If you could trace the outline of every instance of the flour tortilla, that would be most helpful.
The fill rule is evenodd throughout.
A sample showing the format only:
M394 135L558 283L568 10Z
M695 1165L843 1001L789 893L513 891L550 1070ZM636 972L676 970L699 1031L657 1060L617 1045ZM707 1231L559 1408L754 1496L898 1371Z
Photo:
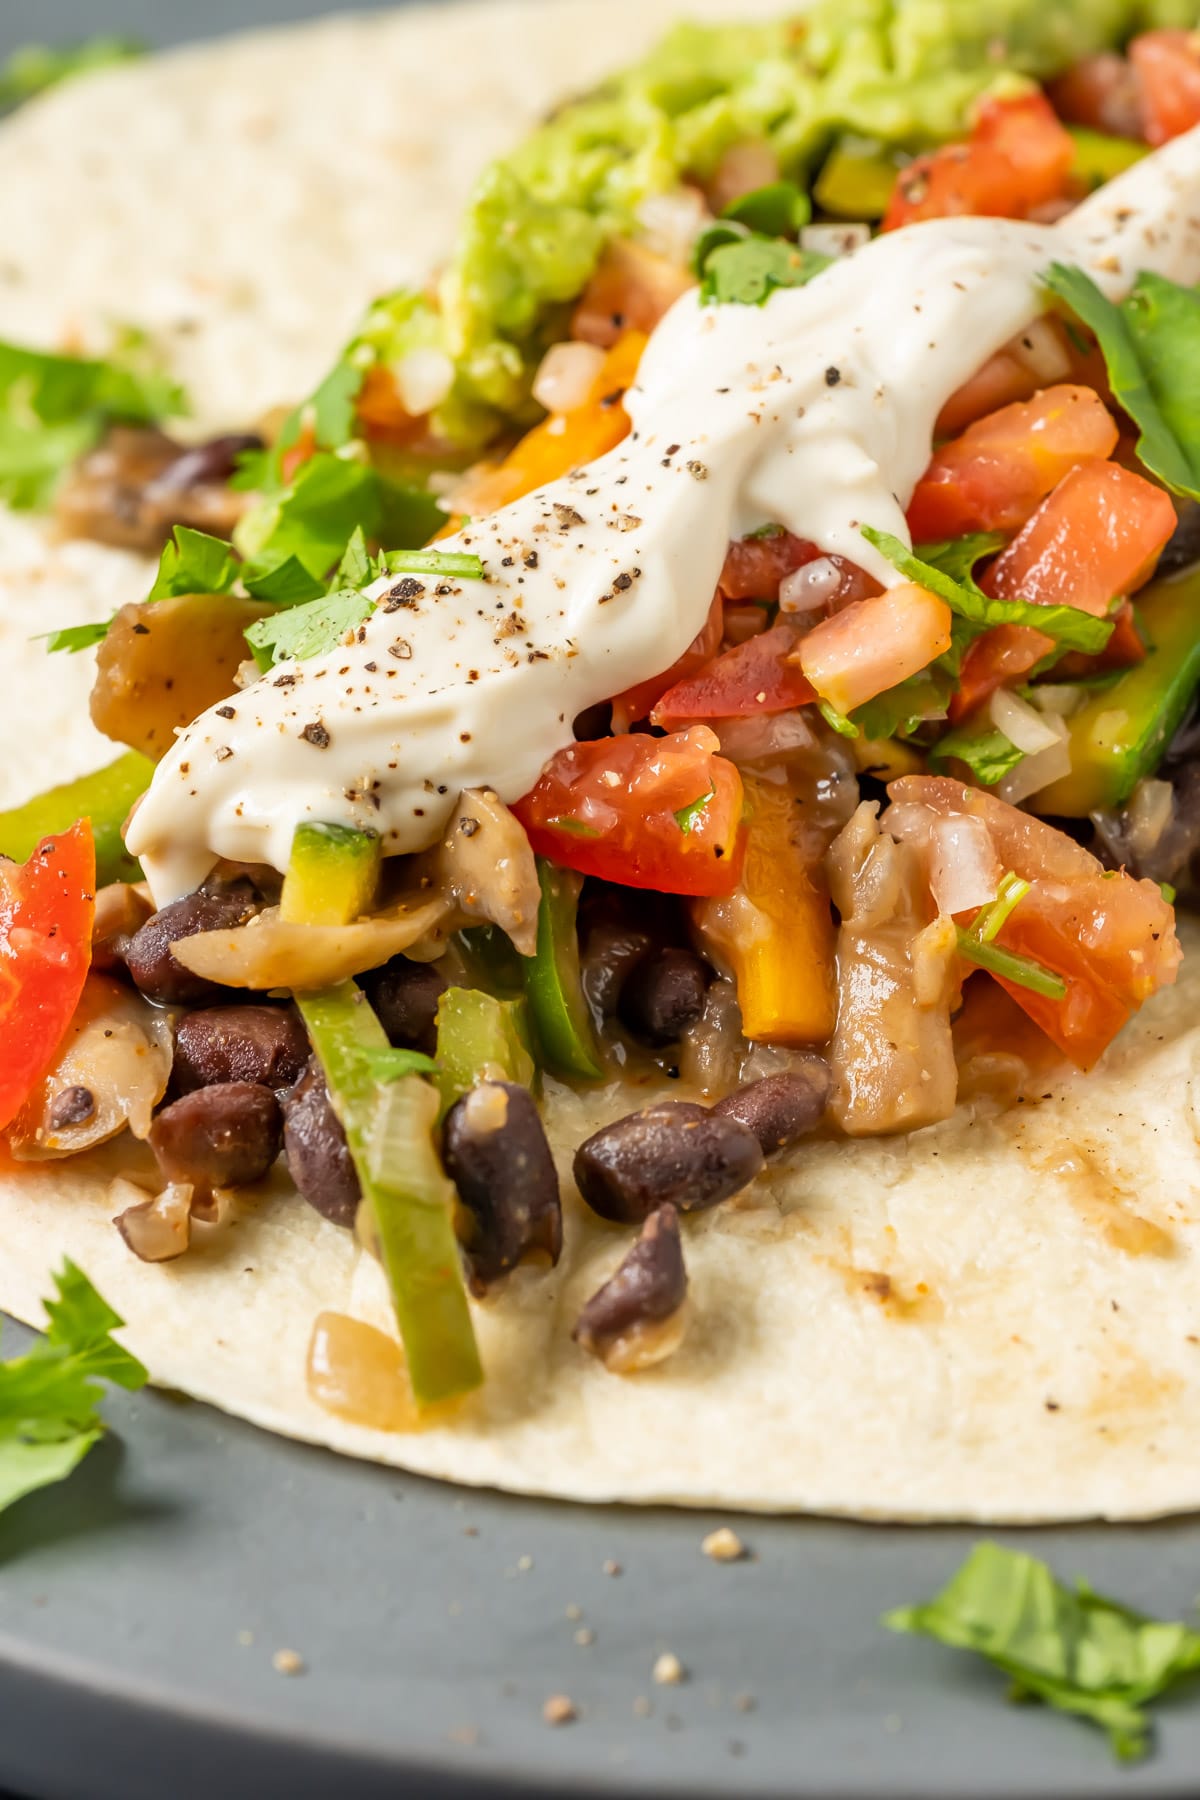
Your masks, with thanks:
M455 1481L591 1501L670 1502L916 1520L1034 1521L1155 1516L1200 1504L1200 1034L1200 933L1180 985L1150 1005L1091 1077L1057 1077L1037 1102L996 1117L961 1108L953 1120L904 1140L808 1146L789 1168L684 1228L692 1291L689 1336L671 1362L631 1379L612 1376L569 1342L579 1305L619 1261L629 1237L590 1217L567 1182L566 1254L554 1274L524 1269L475 1315L489 1382L450 1425L401 1436L349 1426L309 1399L304 1381L308 1339L318 1311L339 1310L392 1329L379 1266L295 1197L282 1173L180 1262L151 1268L132 1258L112 1225L108 1181L131 1163L128 1141L85 1161L0 1168L0 1305L32 1323L63 1253L73 1256L129 1322L125 1338L158 1380L285 1435ZM230 424L311 388L372 292L423 273L446 246L458 205L480 164L556 98L644 47L674 11L647 0L561 1L339 22L257 37L94 77L25 111L0 132L0 336L99 343L110 317L148 325L192 390L204 424ZM1 805L113 754L86 722L89 658L45 658L27 634L107 613L147 587L145 563L89 545L51 546L38 526L0 513ZM579 1139L632 1102L614 1088L579 1096L551 1084L546 1112L565 1175ZM719 15L729 4L692 0L689 15Z

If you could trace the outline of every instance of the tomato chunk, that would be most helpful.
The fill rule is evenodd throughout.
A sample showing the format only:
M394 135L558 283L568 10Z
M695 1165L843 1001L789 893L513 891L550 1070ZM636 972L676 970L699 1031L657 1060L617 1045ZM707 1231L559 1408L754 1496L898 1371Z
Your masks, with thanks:
M1087 388L1064 384L1046 389L1029 400L1008 405L971 425L963 434L937 451L914 493L907 513L910 529L916 542L929 542L985 531L1015 529L1026 523L1041 502L1070 470L1081 463L1103 461L1113 454L1119 435L1117 424L1097 396Z
M992 596L1047 604L1066 604L1102 618L1115 598L1133 593L1148 579L1177 522L1170 497L1149 481L1113 462L1079 466L1063 480L987 572L981 585ZM964 659L959 689L951 705L951 719L962 718L998 686L1017 679L1054 648L1051 639L1029 626L1001 626L975 640Z
M817 558L821 554L816 545L781 529L734 540L730 543L718 585L727 600L748 600L777 601L781 582L792 572Z
M1104 52L1081 60L1048 85L1048 95L1058 115L1068 122L1110 135L1140 140L1144 132L1144 122L1141 85L1133 67L1126 58L1115 52Z
M687 269L632 240L618 239L610 244L578 303L572 319L572 337L607 349L616 344L624 333L632 329L648 336L682 293L695 284L696 277Z
M50 1063L77 1007L90 962L95 890L95 857L91 826L85 819L60 836L45 838L24 866L0 861L0 1131L7 1128Z
M744 850L742 781L736 767L718 754L719 742L712 730L698 726L663 737L637 734L576 744L554 756L529 794L513 806L536 852L563 866L623 885L685 895L716 896L731 893L739 879Z
M951 645L951 613L944 601L919 585L906 583L895 586L878 597L855 603L817 625L801 642L798 654L801 666L819 695L843 715L928 666Z
M1168 29L1144 33L1130 45L1130 59L1140 83L1145 122L1145 137L1151 145L1158 146L1200 124L1200 33L1182 29Z
M612 703L612 727L615 732L625 732L637 721L649 717L655 704L666 691L710 662L720 649L724 626L724 607L719 590L713 600L705 625L689 647L673 665L661 674L638 684L615 697Z
M1182 956L1171 909L1156 883L1104 870L1096 859L1063 833L984 792L942 777L906 777L890 785L892 803L926 807L934 817L972 816L984 821L1002 865L1032 884L1003 927L997 940L1003 947L1033 959L1063 977L1068 993L1056 1001L1005 979L1001 984L1027 1015L1080 1067L1090 1068L1134 1012L1158 989L1174 982Z
M790 710L815 700L815 691L798 665L787 660L799 645L799 633L790 625L780 624L722 653L699 671L686 677L663 694L652 714L654 724L669 728L691 720L741 718Z
M899 175L882 227L886 232L926 219L967 214L1018 218L1065 195L1074 154L1073 142L1043 94L1039 92L1009 100L988 100L981 107L969 142L947 145L917 158Z

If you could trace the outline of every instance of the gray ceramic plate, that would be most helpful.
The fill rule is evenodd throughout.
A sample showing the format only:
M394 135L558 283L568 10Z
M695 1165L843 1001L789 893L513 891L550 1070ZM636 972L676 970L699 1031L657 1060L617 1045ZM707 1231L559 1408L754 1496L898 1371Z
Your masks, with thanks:
M1200 1795L1200 1700L1163 1706L1157 1757L1132 1774L1115 1769L1100 1735L1070 1721L1006 1705L1000 1679L982 1664L879 1629L883 1609L933 1592L978 1534L750 1519L734 1522L753 1556L724 1566L702 1556L701 1538L718 1520L702 1515L560 1507L438 1487L269 1438L202 1408L157 1396L117 1397L108 1409L117 1432L68 1484L16 1507L0 1535L0 1782L47 1800L181 1800L448 1795L859 1796L1190 1796ZM1188 1522L1134 1529L1091 1528L1004 1536L1148 1610L1180 1617L1200 1589L1200 1526ZM317 0L0 0L0 56L18 42L121 29L161 43L326 10ZM675 1652L689 1675L681 1686L655 1686L650 1671L662 1651ZM579 1718L555 1730L541 1719L548 1696L567 1695ZM304 1670L279 1673L273 1659L290 1650ZM9 1351L29 1336L12 1326Z

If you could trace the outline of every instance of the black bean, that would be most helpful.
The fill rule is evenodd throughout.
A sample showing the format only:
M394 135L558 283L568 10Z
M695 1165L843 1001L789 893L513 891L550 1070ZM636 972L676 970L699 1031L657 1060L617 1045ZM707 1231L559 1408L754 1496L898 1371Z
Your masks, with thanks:
M703 1210L740 1191L761 1171L765 1160L756 1136L736 1119L721 1116L695 1103L664 1101L609 1125L585 1141L574 1158L574 1176L585 1201L601 1216L617 1222L642 1222L659 1206L669 1202L684 1212Z
M151 1127L149 1141L165 1178L170 1182L187 1182L201 1188L236 1186L252 1182L266 1174L280 1151L282 1122L278 1100L270 1090L257 1084L234 1082L200 1088L171 1103L158 1114Z
M131 938L125 952L126 964L136 985L148 999L163 1005L201 1006L230 998L230 990L185 969L171 954L171 945L177 940L205 931L235 928L245 923L257 909L248 888L231 888L218 891L201 890L170 903L152 916Z
M581 957L581 974L586 995L591 1005L604 1019L617 1015L623 989L636 967L652 952L653 940L648 932L618 919L603 919L588 931Z
M639 1236L613 1276L585 1303L572 1334L576 1342L593 1354L604 1358L619 1339L672 1318L683 1304L687 1293L687 1281L676 1207L667 1204L650 1213Z
M714 1114L736 1119L755 1134L766 1157L770 1158L786 1152L818 1124L824 1112L832 1086L831 1070L823 1058L813 1054L789 1070L753 1082L726 1097L713 1107Z
M234 1082L257 1083L276 1090L292 1086L303 1073L311 1051L303 1024L290 1008L263 1004L239 1004L206 1008L186 1015L177 1023L173 1069L174 1086L182 1094L205 1086Z
M48 1123L51 1130L61 1131L82 1123L92 1116L95 1109L95 1100L92 1091L84 1085L72 1085L60 1091L51 1104Z
M447 985L446 980L434 964L416 962L400 955L361 978L361 984L392 1045L433 1054L436 1047L436 1013L439 1000Z
M151 490L154 495L180 492L205 484L227 482L234 473L239 458L244 452L263 449L263 439L254 433L229 433L217 436L185 450L171 461L153 483Z
M1157 565L1157 574L1161 577L1180 572L1200 560L1200 504L1191 499L1179 498L1175 502L1178 520L1175 531L1164 547Z
M282 1097L284 1120L284 1150L290 1175L303 1198L323 1216L339 1226L353 1226L362 1192L342 1127L334 1111L322 1069L314 1057L296 1086Z
M454 1104L445 1120L443 1146L445 1166L455 1184L468 1220L463 1244L471 1290L479 1295L532 1252L541 1252L556 1264L562 1249L561 1205L557 1172L538 1110L527 1090L515 1084L490 1082L478 1085Z
M635 966L621 990L618 1009L621 1020L633 1034L651 1045L660 1046L678 1042L685 1030L699 1019L703 1012L710 971L701 958L686 948L670 947L647 957Z

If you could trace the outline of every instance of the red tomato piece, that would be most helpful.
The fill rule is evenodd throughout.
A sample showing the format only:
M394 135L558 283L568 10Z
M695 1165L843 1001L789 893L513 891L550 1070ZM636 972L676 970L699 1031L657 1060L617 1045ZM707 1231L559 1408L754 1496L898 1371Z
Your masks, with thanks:
M95 859L91 824L84 819L62 835L44 839L24 866L0 861L0 1130L7 1128L50 1063L77 1007L90 962L95 893Z
M980 585L997 598L1022 599L1038 604L1066 604L1103 618L1115 597L1131 595L1148 579L1178 520L1168 495L1142 477L1114 462L1081 465L1066 476L1009 546L997 557ZM997 687L1020 677L1052 649L1052 641L1034 628L1002 625L975 640L964 659L959 688L949 708L952 720L962 719Z
M799 666L786 660L799 644L800 634L790 625L780 624L724 652L697 672L683 679L662 695L652 715L654 724L668 728L693 720L740 718L791 710L815 700L815 692Z
M641 244L627 239L618 239L610 244L578 303L572 321L571 336L604 348L610 348L630 329L649 335L681 294L696 283L693 273Z
M1140 82L1145 119L1145 137L1151 145L1158 146L1200 124L1200 33L1183 29L1169 29L1145 33L1134 40L1130 47L1130 60Z
M780 530L735 540L730 543L718 585L726 600L758 600L774 602L778 600L780 585L787 575L821 555L817 545Z
M1136 1010L1158 989L1174 982L1182 956L1172 911L1156 883L1104 870L1095 858L1063 833L987 793L943 777L905 777L889 786L892 803L924 806L935 816L973 815L985 824L1002 865L1031 883L1031 890L1018 904L996 939L1003 947L1034 959L1061 976L1068 990L1063 1000L1053 1000L1006 980L1001 985L1032 1020L1080 1067L1090 1067Z
M718 737L703 725L664 737L636 734L575 744L552 758L532 790L512 808L525 828L535 851L562 866L627 886L695 896L724 896L737 886L744 854L743 787L737 768L718 754Z
M1141 140L1144 134L1144 117L1141 87L1136 71L1125 57L1115 52L1104 52L1081 60L1047 86L1048 96L1057 114L1067 122L1111 135Z
M1094 392L1081 386L1062 384L1044 390L1029 400L1008 405L980 420L936 452L908 507L908 523L915 542L932 542L976 532L1017 529L1029 520L1038 506L1074 466L1108 459L1118 443L1118 426Z
M969 142L947 145L915 159L899 176L881 228L886 232L926 219L967 214L1019 218L1065 195L1074 155L1073 142L1043 94L1038 92L1008 100L989 100L982 104Z
M1070 652L1061 659L1054 671L1054 680L1073 680L1087 678L1094 674L1132 667L1146 659L1147 646L1139 628L1132 603L1126 599L1115 614L1112 634L1104 650L1093 655L1080 652Z
M951 610L941 598L916 584L902 583L868 600L853 604L818 624L801 641L798 656L816 692L844 715L925 668L951 646Z
M724 631L724 608L719 590L714 598L704 627L676 663L661 674L636 685L615 698L612 703L612 728L614 732L625 732L638 721L649 717L654 706L666 690L707 664L719 651Z

